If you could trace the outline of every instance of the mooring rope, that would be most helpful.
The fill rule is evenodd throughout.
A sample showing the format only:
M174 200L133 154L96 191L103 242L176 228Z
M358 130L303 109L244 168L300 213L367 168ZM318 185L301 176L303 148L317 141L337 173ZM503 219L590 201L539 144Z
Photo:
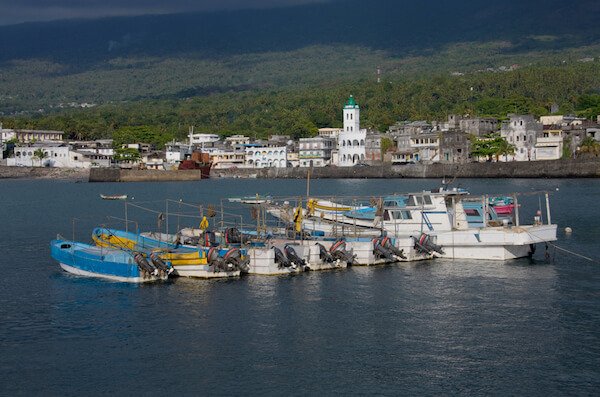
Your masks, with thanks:
M567 249L559 246L555 244L552 242L542 242L547 245L551 246L554 248L564 252L588 261L593 263L597 263L600 264L600 260L589 257ZM543 239L541 237L537 236L533 233L530 232L523 228L524 231L529 235L536 238L541 239Z
M586 260L591 262L600 264L600 260L588 257L570 250L561 247L551 242L547 242L547 244L554 247L554 248L567 253Z

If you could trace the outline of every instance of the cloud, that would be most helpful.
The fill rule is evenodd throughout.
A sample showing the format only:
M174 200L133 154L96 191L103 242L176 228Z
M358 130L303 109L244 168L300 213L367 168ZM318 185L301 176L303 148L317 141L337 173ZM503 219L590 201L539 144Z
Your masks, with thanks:
M0 0L0 25L6 25L29 21L41 21L61 19L84 18L92 18L112 16L124 16L154 14L163 14L202 11L233 10L239 9L284 7L308 3L325 2L331 0L15 0Z

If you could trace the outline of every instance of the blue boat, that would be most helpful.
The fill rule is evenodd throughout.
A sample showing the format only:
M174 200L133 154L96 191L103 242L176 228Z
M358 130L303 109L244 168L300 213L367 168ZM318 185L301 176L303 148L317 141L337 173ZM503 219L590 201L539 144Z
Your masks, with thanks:
M78 242L58 239L52 241L50 245L52 258L59 262L62 269L70 273L83 276L104 278L116 281L139 283L157 281L168 277L169 272L148 262L144 256L135 252L121 249L105 248Z

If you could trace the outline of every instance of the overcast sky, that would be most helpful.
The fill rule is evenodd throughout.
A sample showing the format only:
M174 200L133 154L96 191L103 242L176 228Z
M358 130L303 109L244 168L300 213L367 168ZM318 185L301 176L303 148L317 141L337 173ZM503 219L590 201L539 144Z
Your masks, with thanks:
M329 0L0 0L0 25L14 24L26 21L41 21L45 20L79 18L83 17L87 18L123 15L136 15L164 13L173 13L189 11L205 11L252 8L265 8L327 1Z

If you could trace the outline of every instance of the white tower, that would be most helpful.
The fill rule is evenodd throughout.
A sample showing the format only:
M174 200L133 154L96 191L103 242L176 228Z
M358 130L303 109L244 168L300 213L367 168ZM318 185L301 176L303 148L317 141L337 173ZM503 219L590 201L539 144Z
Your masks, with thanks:
M355 101L351 94L343 109L344 125L344 132L359 132L360 128L360 109L358 105Z
M351 95L343 108L343 122L344 126L343 131L338 134L338 166L353 166L365 160L366 150L365 151L366 130L360 130L360 108Z

